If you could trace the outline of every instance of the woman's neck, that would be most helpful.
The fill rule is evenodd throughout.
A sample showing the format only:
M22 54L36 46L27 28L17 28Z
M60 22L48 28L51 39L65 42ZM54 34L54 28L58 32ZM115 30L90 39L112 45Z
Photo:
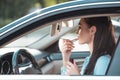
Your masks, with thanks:
M89 43L88 44L88 45L91 55L93 51L93 41Z

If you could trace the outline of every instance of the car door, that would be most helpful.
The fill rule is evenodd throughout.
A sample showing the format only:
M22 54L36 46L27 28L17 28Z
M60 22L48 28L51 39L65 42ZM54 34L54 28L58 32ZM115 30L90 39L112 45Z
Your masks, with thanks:
M111 2L107 1L109 2L105 1L103 4L103 1L101 1L97 3L97 0L94 4L92 1L88 2L84 1L83 2L75 1L69 3L63 4L56 6L55 6L41 10L38 12L33 13L23 17L24 18L19 19L16 21L8 25L3 28L0 29L0 47L2 48L6 48L9 44L10 43L15 40L27 34L29 35L32 32L36 31L40 29L46 28L47 26L51 26L58 23L62 21L78 18L96 16L119 16L120 12L119 10L120 8L119 2L120 4L120 2L116 0L115 2L111 0ZM60 68L62 65L62 60L61 53L58 49L57 51L59 52L53 52L50 54L45 55L45 57L43 57L38 60L38 62L44 59L47 60L47 64L41 67L43 70L43 74L60 74ZM32 48L39 50L45 50L49 47L53 45L56 41L59 41L59 39L62 35L51 37L49 34L49 41L48 39L46 35L45 34L44 39L43 37L34 42L34 44L27 45L27 46L25 45L27 42L25 44L24 43L22 47L26 48L34 49ZM71 59L73 59L80 62L78 63L81 69L81 64L82 64L85 57L89 55L89 52L84 51L84 52L79 51L77 52L72 51ZM64 34L72 30L74 28L70 28L64 27L67 29L63 29L66 31L62 33ZM20 47L21 48L21 46L16 46L16 47ZM51 68L48 66L51 65ZM21 43L20 45L23 43L21 41ZM60 62L60 66L58 65ZM33 54L36 56L38 55ZM28 40L30 40L29 37ZM55 68L54 66L55 63ZM55 29L55 26L54 27ZM43 40L43 43L42 41ZM41 46L42 45L44 46Z

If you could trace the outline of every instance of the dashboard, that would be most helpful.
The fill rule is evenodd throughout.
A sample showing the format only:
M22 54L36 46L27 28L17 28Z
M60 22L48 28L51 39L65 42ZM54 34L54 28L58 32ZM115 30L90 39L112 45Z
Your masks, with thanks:
M13 67L12 63L15 63L13 62L12 61L12 57L13 59L14 52L17 52L15 51L17 50L13 51L14 50L10 51L12 49L6 50L8 49L0 49L0 74L14 74L13 71L14 70ZM25 74L34 73L32 74L36 73L40 73L40 72L36 70L33 66L33 64L32 64L30 59L27 57L21 54L18 54L17 61L17 62L19 66L19 68L18 66L20 74ZM37 63L38 63L39 69L41 69L45 65L50 62L48 60L47 58L49 57L49 54L42 51L41 51L34 49L27 49L34 57Z
M7 53L1 56L0 59L0 74L12 74L13 73L12 60L13 52L8 52L10 53ZM21 55L18 55L18 63L19 65L22 64L22 67L25 67L27 63L27 66L31 64L29 59L28 58Z

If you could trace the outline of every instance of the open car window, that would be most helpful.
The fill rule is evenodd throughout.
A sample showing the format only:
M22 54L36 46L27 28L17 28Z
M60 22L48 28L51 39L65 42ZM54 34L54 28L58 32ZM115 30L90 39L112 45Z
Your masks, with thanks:
M64 20L55 22L56 23L51 23L42 27L42 28L37 29L28 33L12 42L5 46L6 47L33 47L34 49L35 44L36 46L38 42L42 44L43 45L45 45L45 43L43 42L49 43L50 40L55 40L55 42L58 38L59 40L59 48L62 44L62 39L69 39L71 40L77 37L76 30L78 28L78 24L80 19L75 18L75 19ZM116 42L120 33L120 24L118 20L118 17L112 17L112 22L114 26L115 32L115 34ZM74 47L73 52L84 51L89 51L88 47L89 46L85 44L83 45L79 45L77 40L75 43L74 41L75 46L74 44L75 48ZM55 30L59 30L57 31L55 33ZM53 28L55 27L55 29L51 29ZM39 47L38 49L40 49L40 46ZM41 46L41 48L42 47L44 46Z

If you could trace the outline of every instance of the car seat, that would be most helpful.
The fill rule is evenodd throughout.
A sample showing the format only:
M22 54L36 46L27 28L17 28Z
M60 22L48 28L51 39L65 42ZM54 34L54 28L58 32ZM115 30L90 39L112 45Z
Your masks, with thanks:
M107 70L106 75L111 76L120 76L120 62L119 64L120 60L120 36L119 36L116 47L114 53L114 54L110 62L109 66Z

